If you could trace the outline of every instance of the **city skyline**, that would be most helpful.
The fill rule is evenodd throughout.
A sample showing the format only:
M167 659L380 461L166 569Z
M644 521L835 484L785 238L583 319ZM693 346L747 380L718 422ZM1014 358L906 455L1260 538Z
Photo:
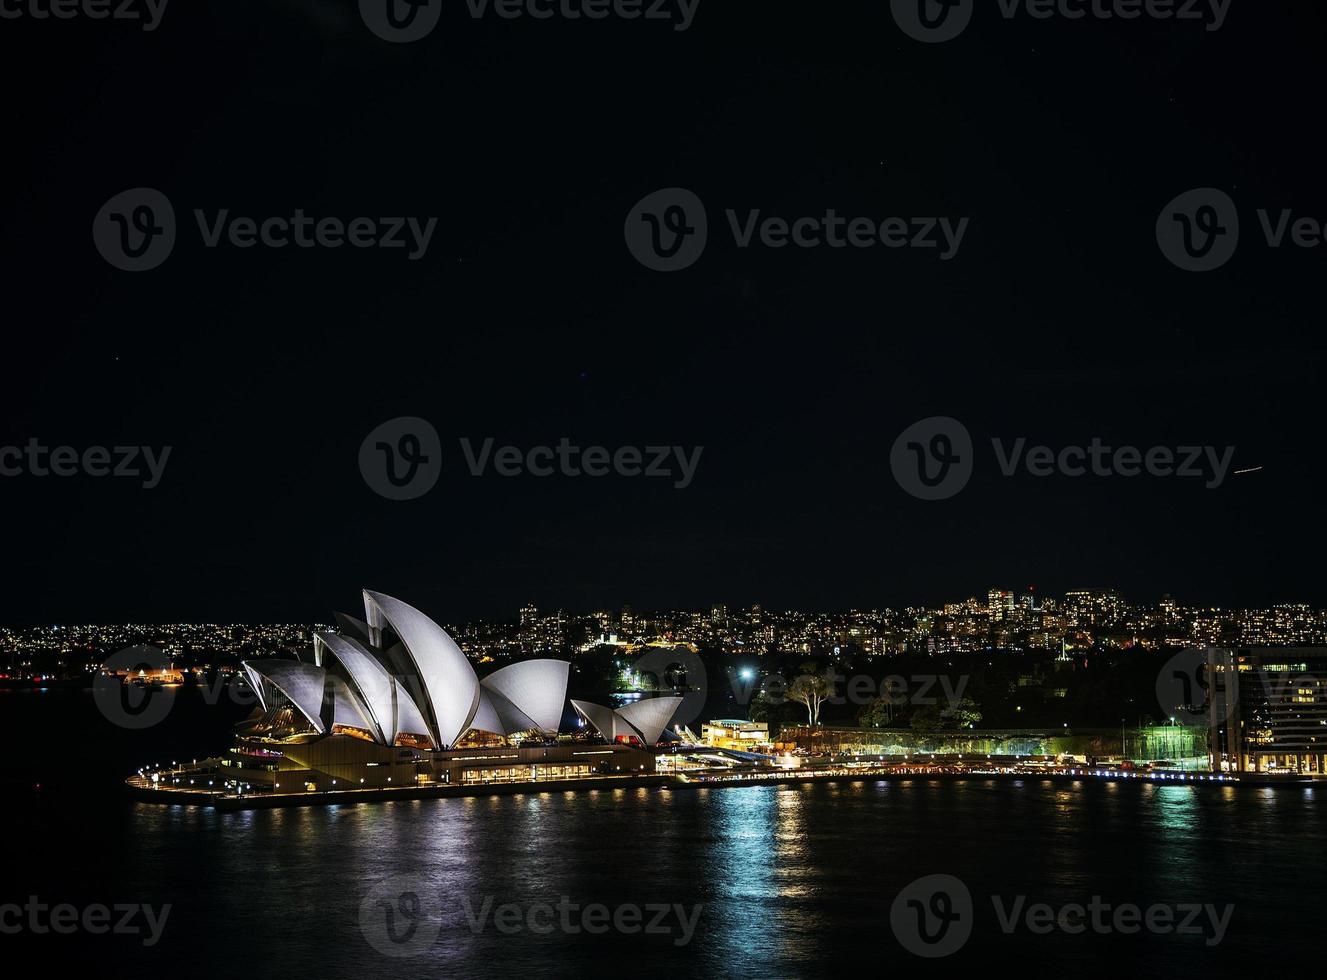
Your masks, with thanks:
M1327 608L1299 602L1237 607L1185 604L1166 594L1151 602L1136 602L1115 589L1074 590L1059 596L993 588L982 594L934 605L827 610L771 609L758 604L738 608L719 602L697 609L638 610L628 605L612 610L542 609L528 602L507 618L445 622L469 657L524 655L537 650L565 651L607 644L633 645L659 639L701 644L740 653L762 653L814 643L856 645L869 655L896 652L962 653L996 649L1149 648L1221 644L1247 646L1327 643ZM67 649L70 643L126 643L157 633L179 649L287 649L312 642L312 635L328 623L165 623L52 624L23 627L0 625L0 653L16 653L26 649Z

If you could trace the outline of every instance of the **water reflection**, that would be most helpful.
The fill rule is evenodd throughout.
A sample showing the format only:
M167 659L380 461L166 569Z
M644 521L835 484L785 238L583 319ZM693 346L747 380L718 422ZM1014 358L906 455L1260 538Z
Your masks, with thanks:
M643 956L651 973L792 976L898 951L888 932L888 904L900 888L924 874L955 873L980 897L1028 895L1030 902L1112 901L1237 903L1231 931L1219 951L1137 937L1124 956L1147 961L1149 971L1192 971L1214 965L1253 976L1271 947L1288 963L1303 914L1326 892L1327 797L1311 789L1275 793L1224 786L1134 784L911 780L713 789L542 791L513 796L231 813L145 805L104 807L94 815L101 845L57 875L34 853L14 856L13 889L57 888L61 895L174 904L171 923L156 954L116 947L126 971L152 968L148 955L187 960L196 977L235 976L233 957L194 956L200 936L239 943L252 973L357 980L391 971L415 975L580 974ZM563 897L575 903L705 903L692 948L676 948L669 937L505 934L470 927L466 911L501 903L556 902ZM433 891L439 937L419 959L390 964L366 942L360 928L360 905L375 884L422 875ZM1028 963L1047 973L1081 966L1088 944L1065 937L1000 936L974 944L973 970L990 955ZM53 809L13 838L81 839L91 815L74 809ZM1119 951L1102 945L1103 967Z

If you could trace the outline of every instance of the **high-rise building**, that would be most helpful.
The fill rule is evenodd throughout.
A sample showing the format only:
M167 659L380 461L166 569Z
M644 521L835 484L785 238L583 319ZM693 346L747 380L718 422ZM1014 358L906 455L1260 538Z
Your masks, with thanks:
M1327 672L1327 658L1321 648L1207 649L1209 745L1213 770L1327 775Z
M532 625L537 621L538 615L538 610L532 603L522 607L520 611L520 623L521 627L527 627Z
M1015 597L1012 591L993 589L988 592L987 609L992 621L1002 621L1010 617L1015 608Z

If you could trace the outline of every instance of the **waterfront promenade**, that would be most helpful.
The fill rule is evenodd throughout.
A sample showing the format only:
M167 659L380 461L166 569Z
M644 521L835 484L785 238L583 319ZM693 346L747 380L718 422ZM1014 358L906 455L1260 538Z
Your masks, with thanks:
M284 793L235 793L226 790L165 786L138 775L125 781L129 792L137 800L162 804L202 806L225 810L242 810L412 800L515 795L534 793L600 791L633 788L679 790L828 782L933 780L938 781L994 780L1013 783L1036 781L1066 782L1106 781L1177 785L1198 785L1240 787L1286 787L1311 785L1316 780L1306 776L1234 775L1181 771L1137 771L1071 766L1063 767L989 768L948 765L922 766L844 766L807 769L744 771L740 770L595 776L570 780L480 783L463 785L438 785Z

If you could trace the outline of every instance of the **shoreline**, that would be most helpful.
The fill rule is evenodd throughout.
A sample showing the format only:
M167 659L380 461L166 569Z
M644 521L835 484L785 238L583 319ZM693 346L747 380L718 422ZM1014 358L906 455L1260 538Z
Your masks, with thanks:
M645 788L681 790L736 788L767 785L783 786L813 783L854 782L957 782L973 780L1017 783L1028 781L1075 782L1090 781L1160 785L1180 785L1242 788L1309 788L1319 781L1310 776L1245 774L1237 777L1206 773L1145 773L1110 771L1060 770L1041 772L996 772L874 771L855 771L690 776L662 773L536 782L401 787L237 796L221 792L154 787L135 777L125 780L125 790L137 801L174 806L197 806L229 811L386 802L396 800L421 800Z

